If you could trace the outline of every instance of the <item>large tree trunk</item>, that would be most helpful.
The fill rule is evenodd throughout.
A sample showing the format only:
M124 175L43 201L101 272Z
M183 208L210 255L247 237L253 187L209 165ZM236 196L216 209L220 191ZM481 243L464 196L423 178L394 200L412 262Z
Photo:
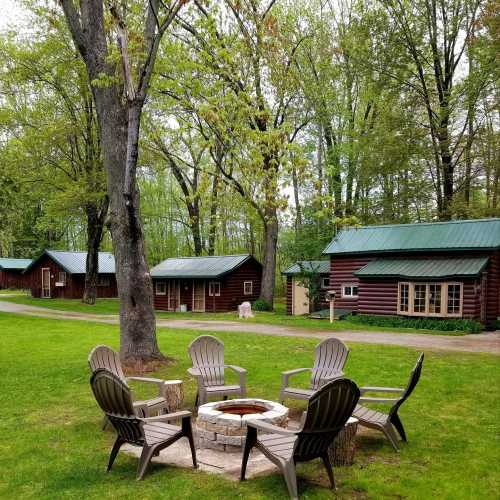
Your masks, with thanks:
M267 302L271 307L273 306L274 298L276 263L276 254L278 234L278 220L276 208L272 207L267 207L265 213L266 219L264 223L263 244L263 269L262 274L260 298Z
M327 173L329 181L329 190L330 194L333 194L334 200L334 213L336 217L342 217L343 210L342 209L342 183L340 165L339 159L336 150L336 140L331 123L326 123L323 128L326 146L326 156L325 160Z
M216 173L213 178L211 198L210 207L209 226L208 239L208 255L212 257L215 253L215 249L217 230L217 217L218 205L219 177Z
M96 303L97 293L98 269L98 255L103 235L104 223L107 212L108 204L107 196L102 203L103 206L99 208L96 204L91 204L86 207L87 223L87 254L86 263L85 286L82 302L92 305Z

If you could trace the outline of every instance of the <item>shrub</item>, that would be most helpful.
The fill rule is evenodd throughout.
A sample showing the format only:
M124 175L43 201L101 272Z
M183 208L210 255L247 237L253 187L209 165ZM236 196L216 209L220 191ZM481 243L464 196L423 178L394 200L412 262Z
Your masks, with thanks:
M478 333L482 331L481 324L477 321L465 319L423 318L397 316L367 315L361 314L353 315L352 314L347 317L348 320L356 323L382 327L422 329L448 331L457 331L471 333Z
M258 298L254 303L252 308L256 311L272 311L272 306L266 301L264 299Z

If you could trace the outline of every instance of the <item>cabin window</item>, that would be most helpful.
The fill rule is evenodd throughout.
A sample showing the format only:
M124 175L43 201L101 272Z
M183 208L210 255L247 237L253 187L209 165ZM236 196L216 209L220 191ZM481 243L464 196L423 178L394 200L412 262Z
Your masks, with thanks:
M156 295L166 295L166 282L162 281L157 281L155 287L156 285Z
M447 315L460 315L461 311L462 285L458 283L449 283L447 289Z
M445 282L437 283L404 283L402 282L398 284L398 314L404 315L431 316L447 317L451 316L458 317L462 315L463 283L449 283Z
M329 288L330 286L330 278L328 277L323 277L321 283L322 288Z
M253 281L245 281L243 287L244 285L244 295L252 295L253 293Z
M399 312L408 312L409 308L409 294L410 284L408 283L399 283L399 302L398 300L399 308Z
M342 287L342 297L345 298L357 298L358 296L358 285L356 284L343 284Z
M209 296L220 296L220 282L216 281L211 281L213 282L209 282Z
M62 283L64 286L66 283L66 272L59 272L58 277L58 282Z
M110 286L110 280L108 276L106 275L100 275L102 274L98 275L98 279L97 286L103 287L107 287Z

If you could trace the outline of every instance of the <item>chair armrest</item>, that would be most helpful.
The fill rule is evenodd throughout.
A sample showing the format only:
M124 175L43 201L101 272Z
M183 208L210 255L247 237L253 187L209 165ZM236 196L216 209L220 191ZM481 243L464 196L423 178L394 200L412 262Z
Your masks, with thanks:
M224 364L226 365L222 365L226 368L228 368L238 373L247 373L247 370L241 367L234 365Z
M264 431L270 433L285 435L296 435L298 431L294 431L287 429L256 419L257 420L247 420L247 427L249 426L253 427L258 430Z
M323 377L320 378L320 384L318 385L322 386L331 381L334 380L341 378L344 378L345 375L343 371L339 371L339 372L332 373L331 375Z
M165 381L162 379L143 377L131 376L133 377L127 377L127 381L134 381L146 383L151 384L155 384L161 387Z
M360 403L395 403L401 399L399 398L387 398L367 397L360 397L359 402Z
M370 386L366 386L364 387L360 387L359 389L361 394L363 394L367 392L377 392L396 393L401 393L405 390L401 388L380 387Z
M300 373L308 371L312 371L312 368L296 368L298 369L287 370L289 371L282 372L282 388L284 388L288 386L289 378L294 375Z
M192 368L188 368L187 370L189 374L196 377L197 376L201 376L200 370L194 367L190 367Z
M142 420L146 423L154 422L158 422L174 420L180 418L184 419L185 418L191 417L192 413L188 411L177 411L179 412L175 412L158 416L152 417L142 418Z

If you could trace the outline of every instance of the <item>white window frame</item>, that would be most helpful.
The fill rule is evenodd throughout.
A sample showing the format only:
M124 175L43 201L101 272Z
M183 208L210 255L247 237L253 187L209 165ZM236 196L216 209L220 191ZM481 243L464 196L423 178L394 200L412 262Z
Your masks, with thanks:
M221 285L220 281L210 281L209 284L209 288L208 295L212 297L215 296L217 297L220 296L221 289ZM216 290L214 290L214 287L216 287Z
M398 282L397 315L428 317L442 317L459 318L463 316L463 300L464 286L463 282L408 282ZM448 313L448 287L451 285L456 285L460 286L460 297L459 312L455 313ZM439 313L431 312L429 310L429 301L430 295L429 291L431 285L441 285L441 304ZM426 285L425 312L415 312L414 307L415 285ZM408 298L408 311L401 311L401 285L409 285Z
M66 284L66 279L67 275L65 271L60 271L58 274L58 282L63 283L65 286ZM62 276L62 280L61 278Z
M253 293L253 281L244 281L243 285L243 289L244 295L252 295ZM247 285L251 286L249 291L247 291Z
M324 288L330 288L330 277L322 277L321 280L321 287ZM328 284L325 285L325 280L328 280Z
M156 281L155 286L155 293L156 295L160 295L162 296L167 295L167 283L164 281ZM159 285L162 285L163 287L163 291L160 291L159 289Z
M358 283L343 283L341 286L341 294L342 298L351 299L357 299L359 296L359 287ZM358 293L356 295L352 294L352 288L355 287L358 289ZM346 287L351 289L351 294L346 294L345 291Z

